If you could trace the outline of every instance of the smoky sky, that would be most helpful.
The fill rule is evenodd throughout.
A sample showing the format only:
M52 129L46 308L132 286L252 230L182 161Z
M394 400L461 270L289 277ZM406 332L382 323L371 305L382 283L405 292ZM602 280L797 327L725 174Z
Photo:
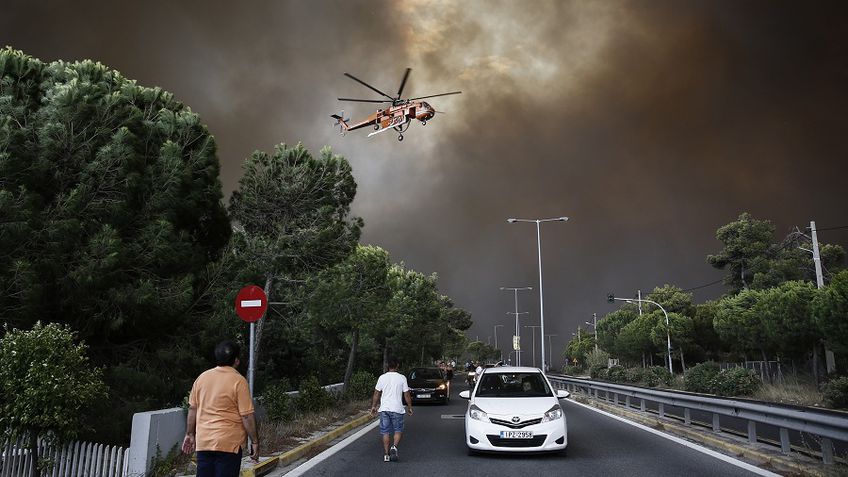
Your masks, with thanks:
M846 119L848 100L848 5L844 2L684 1L406 1L398 2L356 1L250 2L5 2L0 17L0 41L45 61L95 59L144 84L164 87L199 114L217 139L225 195L237 187L241 161L254 150L301 142L315 152L327 144L351 162L359 186L353 212L365 219L363 241L387 248L395 261L440 277L440 289L474 315L469 337L491 341L495 324L502 347L514 327L512 294L498 290L502 286L534 286L520 295L521 326L539 324L536 233L534 224L508 224L505 219L570 216L569 222L542 225L542 245L546 333L553 334L554 360L578 325L614 309L603 300L608 291L626 297L668 283L690 289L722 277L704 259L721 248L714 231L746 211L775 223L777 241L794 226L805 227L814 219L820 228L848 225ZM461 89L464 94L430 100L443 113L424 126L413 124L401 144L392 131L369 139L367 130L339 137L328 115L342 109L355 120L374 112L371 104L339 103L337 97L375 98L374 93L341 75L349 72L391 94L396 91L405 67L414 69L404 92L412 97ZM848 245L845 229L821 232L820 241ZM721 284L693 291L698 302L721 295ZM531 347L528 330L523 328L525 350Z

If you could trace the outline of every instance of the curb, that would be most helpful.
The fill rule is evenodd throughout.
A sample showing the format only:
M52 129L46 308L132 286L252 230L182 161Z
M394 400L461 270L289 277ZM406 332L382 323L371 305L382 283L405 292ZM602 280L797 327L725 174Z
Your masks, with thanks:
M627 419L691 441L706 445L731 456L743 457L753 462L757 462L759 466L789 472L820 477L831 476L836 468L826 470L814 463L806 464L797 458L788 457L751 446L747 441L734 442L735 437L726 433L719 435L699 431L695 428L684 426L672 420L659 418L652 415L646 415L592 399L588 399L587 404Z
M241 469L240 477L260 477L266 474L272 470L278 465L287 465L301 458L317 447L330 442L356 428L361 426L374 419L370 414L365 414L348 422L313 440L277 456L273 456L253 466Z

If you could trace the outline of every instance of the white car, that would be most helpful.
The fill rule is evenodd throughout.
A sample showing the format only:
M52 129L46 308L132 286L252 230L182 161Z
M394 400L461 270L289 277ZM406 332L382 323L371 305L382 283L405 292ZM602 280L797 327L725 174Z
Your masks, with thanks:
M472 391L462 391L459 396L470 401L465 417L466 443L470 454L480 451L503 452L535 452L558 451L564 453L568 444L566 418L558 400L569 397L568 391L554 390L540 369L529 367L497 367L485 369L477 378L477 382Z

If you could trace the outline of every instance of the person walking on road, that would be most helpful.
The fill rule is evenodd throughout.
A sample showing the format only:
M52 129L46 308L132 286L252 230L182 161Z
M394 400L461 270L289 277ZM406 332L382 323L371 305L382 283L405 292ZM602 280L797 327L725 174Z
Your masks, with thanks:
M240 347L230 340L217 344L214 354L217 366L202 373L193 384L189 398L190 407L187 418L186 433L182 445L182 451L188 455L197 449L197 477L237 477L240 473L243 444L249 434L252 444L250 456L254 461L258 461L259 443L254 414L254 405L250 395L247 380L235 369L239 364Z
M404 428L404 418L405 414L413 415L412 403L410 391L406 377L397 372L399 365L398 360L393 357L387 360L388 371L380 376L377 381L372 399L371 414L374 415L379 412L380 425L384 454L383 460L386 462L398 460L398 446L400 442ZM407 405L404 409L403 401L404 397Z

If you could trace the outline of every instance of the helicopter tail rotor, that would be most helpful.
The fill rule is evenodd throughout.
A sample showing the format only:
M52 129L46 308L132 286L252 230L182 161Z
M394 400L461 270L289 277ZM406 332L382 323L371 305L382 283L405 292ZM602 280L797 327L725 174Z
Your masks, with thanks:
M349 118L344 118L344 110L341 110L340 114L334 114L330 116L337 120L332 127L338 127L341 135L344 135L350 128L347 122L351 119Z

